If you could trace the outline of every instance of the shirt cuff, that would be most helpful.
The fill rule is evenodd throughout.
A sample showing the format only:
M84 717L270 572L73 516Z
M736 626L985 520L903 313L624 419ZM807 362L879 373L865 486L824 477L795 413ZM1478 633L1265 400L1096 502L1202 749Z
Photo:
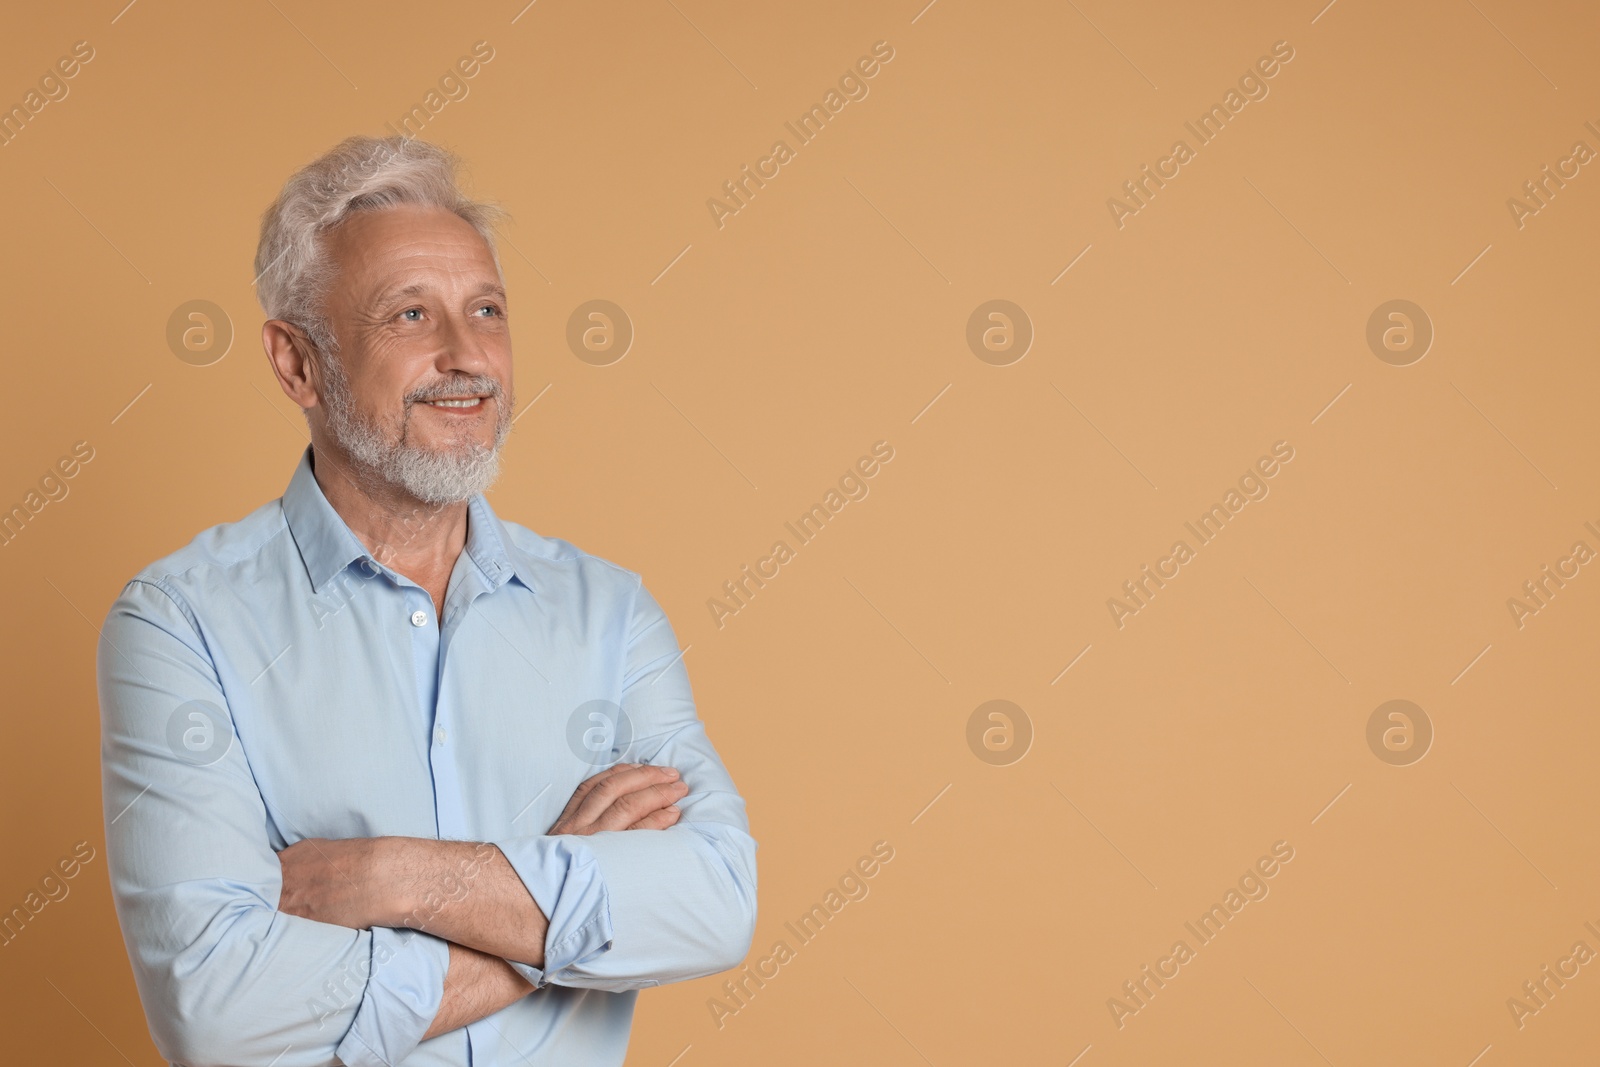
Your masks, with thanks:
M351 1027L335 1050L339 1061L349 1067L389 1067L406 1059L419 1043L440 1009L449 961L449 942L417 931L375 927L371 929L370 972L363 996Z
M561 972L575 964L587 964L612 948L613 936L609 895L599 864L582 836L570 835L511 838L493 842L505 856L548 921L543 969L510 959L509 964L538 989L560 979Z

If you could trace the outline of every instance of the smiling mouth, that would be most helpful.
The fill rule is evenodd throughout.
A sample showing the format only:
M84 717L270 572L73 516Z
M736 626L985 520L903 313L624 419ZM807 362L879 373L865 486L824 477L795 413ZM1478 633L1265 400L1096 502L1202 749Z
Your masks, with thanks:
M460 398L448 398L420 401L420 403L442 409L451 410L474 411L481 408L487 397L479 396Z

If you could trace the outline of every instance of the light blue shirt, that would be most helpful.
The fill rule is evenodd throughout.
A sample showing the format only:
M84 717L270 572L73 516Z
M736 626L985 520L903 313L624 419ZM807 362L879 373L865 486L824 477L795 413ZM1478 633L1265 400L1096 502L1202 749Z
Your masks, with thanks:
M110 609L97 650L107 851L114 900L155 1044L167 1058L191 1065L430 1065L622 1064L638 989L737 967L750 946L756 910L755 851L742 801L697 717L682 653L668 620L637 574L496 516L481 494L469 501L467 540L449 579L442 623L426 590L374 559L330 505L314 478L308 446L283 496L237 522L214 527L132 579ZM539 989L479 1023L418 1043L440 1006L448 942L412 929L355 930L281 913L278 850L307 837L350 838L394 835L493 842L505 855L549 921L543 970L511 961ZM547 836L577 784L618 759L677 767L690 790L672 829ZM470 891L470 880L440 884L439 900Z

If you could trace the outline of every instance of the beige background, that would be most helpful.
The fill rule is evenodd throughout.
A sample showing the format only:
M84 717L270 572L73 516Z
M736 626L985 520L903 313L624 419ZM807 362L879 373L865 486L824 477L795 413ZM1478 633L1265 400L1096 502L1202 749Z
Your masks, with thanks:
M1595 700L1600 568L1590 563L1519 630L1505 602L1580 539L1599 551L1594 300L1600 173L1592 162L1519 229L1505 203L1580 140L1600 151L1596 8L1574 2L1012 3L744 4L714 0L458 5L108 2L13 7L0 40L0 102L17 101L81 39L96 55L0 154L8 395L0 507L10 508L80 439L96 456L0 553L7 663L0 906L9 911L83 839L97 856L0 954L0 989L12 1062L156 1064L108 895L97 761L94 631L123 582L144 564L281 494L304 441L300 412L276 390L260 353L251 266L259 215L291 171L350 132L384 133L481 39L495 56L421 132L466 157L475 189L512 210L505 246L522 417L493 503L502 514L641 572L675 623L708 728L748 800L761 858L756 960L879 839L896 858L720 1030L708 1010L721 978L642 995L630 1064L994 1063L1549 1064L1592 1062L1600 1035L1600 963L1591 962L1519 1029L1505 1003L1581 940L1600 953ZM879 439L896 450L870 488L720 630L705 604ZM720 230L705 204L880 39L896 52L855 101ZM1295 59L1124 228L1105 203L1282 39ZM1296 457L1120 631L1105 604L1280 439ZM1279 840L1295 852L1256 901L1120 1029L1106 1005ZM568 315L597 297L624 307L637 336L621 362L595 368L566 347ZM1421 362L1391 367L1366 345L1368 316L1393 298L1420 304L1437 333ZM1037 336L1020 362L993 367L967 348L967 318L991 298L1024 308ZM164 338L173 309L198 298L221 305L238 335L209 367L180 362ZM1367 719L1391 698L1419 704L1436 732L1426 759L1395 767L1367 747ZM1022 760L995 767L967 747L968 716L993 698L1019 704L1035 733Z

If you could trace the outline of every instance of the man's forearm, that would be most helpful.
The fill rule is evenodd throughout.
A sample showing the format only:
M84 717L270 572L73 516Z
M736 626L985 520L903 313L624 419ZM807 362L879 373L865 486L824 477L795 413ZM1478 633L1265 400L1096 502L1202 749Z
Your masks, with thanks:
M402 837L342 839L303 839L278 853L282 877L278 909L290 914L352 928L407 927L427 932L446 941L537 969L544 969L548 919L505 854L495 844ZM687 788L674 767L619 763L582 782L549 833L553 836L587 836L606 831L665 829L676 824Z
M441 1005L423 1040L460 1028L494 1013L534 991L534 987L501 958L453 943L449 947L449 962Z
M507 859L493 844L395 837L380 839L378 883L388 887L391 913L378 919L373 925L408 926L491 956L542 968L548 921Z

